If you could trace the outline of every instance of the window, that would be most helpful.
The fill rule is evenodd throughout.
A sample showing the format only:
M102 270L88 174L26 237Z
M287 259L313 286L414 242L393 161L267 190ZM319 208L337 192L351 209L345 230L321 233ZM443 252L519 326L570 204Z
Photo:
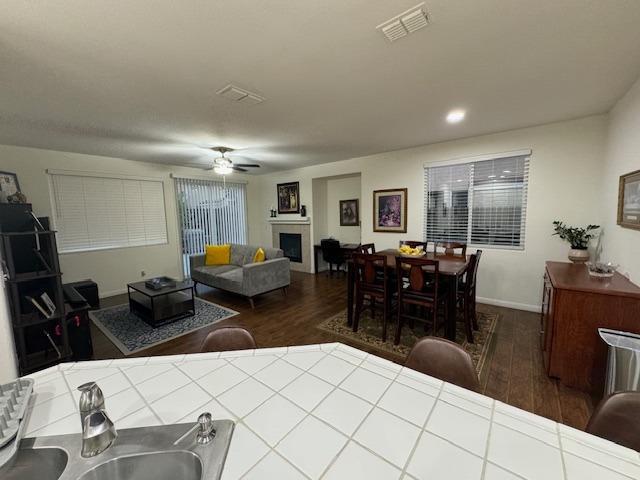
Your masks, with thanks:
M525 222L529 159L529 155L525 154L452 165L425 168L425 237L427 241L456 241L481 246L488 246L508 248L524 248L525 236Z
M186 276L190 275L189 262L189 255L203 253L206 244L217 244L232 243L247 244L246 184L223 182L176 177L175 182L182 244L183 264L183 269Z
M167 243L167 236L163 187L163 181L127 179L67 174L51 174L54 220L58 233L58 247L61 253L103 249L161 244Z

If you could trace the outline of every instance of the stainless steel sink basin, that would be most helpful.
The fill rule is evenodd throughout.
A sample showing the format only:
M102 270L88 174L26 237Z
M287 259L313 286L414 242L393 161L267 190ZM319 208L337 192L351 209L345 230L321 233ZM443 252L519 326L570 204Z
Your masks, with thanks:
M213 421L216 437L208 444L197 444L194 423L118 430L118 435L110 448L95 457L85 458L81 456L81 435L77 434L23 439L15 459L0 470L0 479L5 480L188 480L220 479L235 424L230 420Z
M200 480L202 476L202 464L199 458L195 453L188 451L175 451L171 452L159 452L127 456L112 459L98 465L79 477L78 480L101 480L124 479L147 480Z
M3 480L20 480L33 478L40 480L56 480L61 476L67 465L68 461L68 455L64 450L57 448L42 448L38 449L19 449L12 462L0 469L0 478Z

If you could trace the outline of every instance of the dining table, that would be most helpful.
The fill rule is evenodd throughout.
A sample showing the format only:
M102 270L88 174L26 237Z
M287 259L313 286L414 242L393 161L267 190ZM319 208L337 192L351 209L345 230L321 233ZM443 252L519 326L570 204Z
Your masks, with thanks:
M450 254L435 252L429 252L418 258L437 260L439 272L446 296L447 320L445 324L445 338L455 342L456 334L456 316L458 287L460 278L465 274L469 264L470 255ZM355 274L355 269L353 261L349 260L347 264L347 324L356 330L358 325L354 322ZM387 256L386 266L389 275L395 276L396 266L396 257L401 255L397 249L384 249L374 254Z

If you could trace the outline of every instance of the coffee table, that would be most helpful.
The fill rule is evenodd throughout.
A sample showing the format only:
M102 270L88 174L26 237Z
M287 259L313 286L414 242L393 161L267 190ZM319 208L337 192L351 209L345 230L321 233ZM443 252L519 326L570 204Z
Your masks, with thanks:
M181 319L195 315L195 303L194 284L190 279L181 282L177 282L175 286L154 290L145 286L145 281L127 284L130 310L154 328Z

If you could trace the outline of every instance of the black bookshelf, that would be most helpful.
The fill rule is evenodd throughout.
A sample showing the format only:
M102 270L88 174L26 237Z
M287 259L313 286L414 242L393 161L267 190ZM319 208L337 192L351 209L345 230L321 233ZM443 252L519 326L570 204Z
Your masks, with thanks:
M68 360L71 356L67 326L65 319L65 308L55 231L50 230L48 217L39 217L38 222L32 217L30 204L0 204L0 246L10 305L13 329L21 376L29 373ZM44 293L48 294L56 309L52 315L44 315L27 297L32 297L47 311L45 303L40 296Z

